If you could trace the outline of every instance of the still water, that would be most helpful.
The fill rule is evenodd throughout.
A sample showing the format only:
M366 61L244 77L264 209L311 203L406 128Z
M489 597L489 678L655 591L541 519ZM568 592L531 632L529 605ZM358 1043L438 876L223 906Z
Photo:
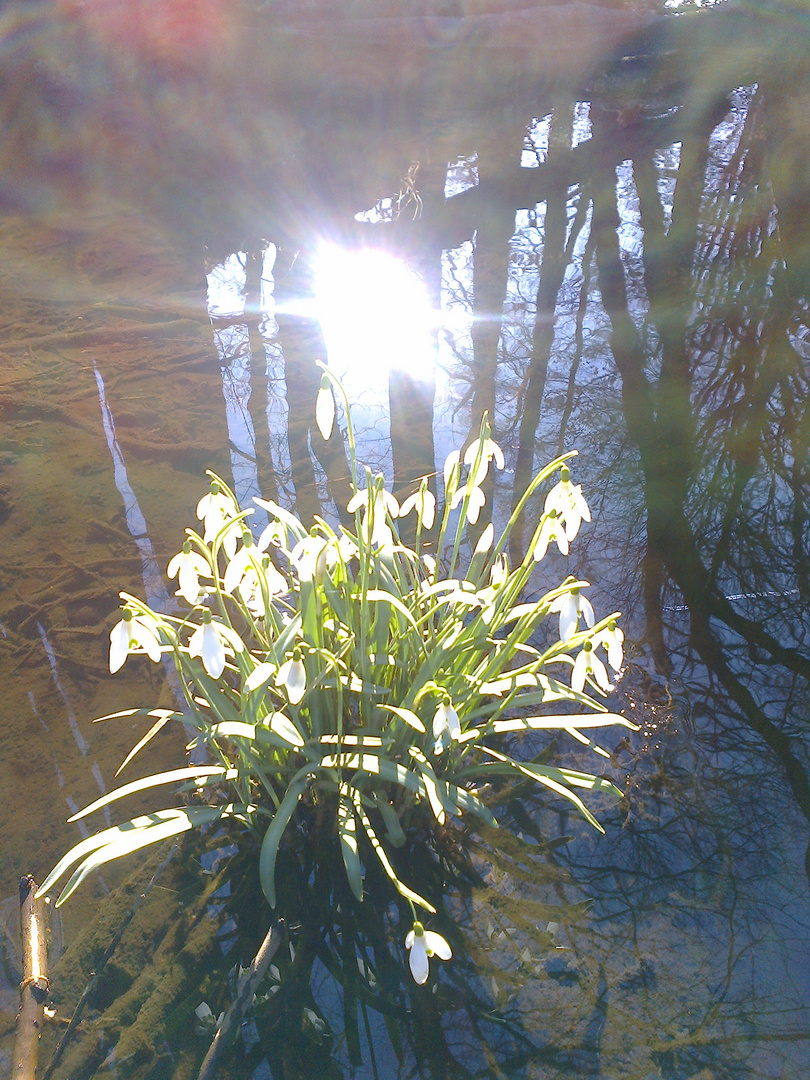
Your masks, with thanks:
M0 833L0 1078L9 1076L18 959L14 931L16 878L30 871L40 880L81 833L64 819L105 790L142 729L135 721L90 722L118 708L172 704L180 690L162 668L134 659L112 678L106 652L121 589L168 611L175 602L165 574L212 469L230 479L244 507L259 493L299 513L338 521L347 501L346 449L339 433L325 443L313 423L319 359L328 358L351 398L360 456L404 496L419 476L436 474L488 411L508 464L490 500L501 520L535 469L564 449L579 449L576 470L594 517L567 558L548 556L542 573L590 579L597 610L622 609L629 655L611 702L640 725L607 738L608 762L560 743L556 760L607 774L627 793L623 805L598 807L607 835L599 836L535 793L506 793L504 811L520 838L472 834L457 867L441 852L458 931L452 960L424 990L399 980L405 962L395 915L350 928L317 877L301 880L288 942L228 1065L230 1076L623 1077L654 1080L804 1076L810 1050L809 471L810 237L809 14L801 3L745 5L678 14L631 5L367 5L175 3L3 4L0 104L6 131L0 181L0 413L0 684L3 688ZM205 842L164 885L164 904L123 952L57 1077L195 1077L211 1034L193 1013L203 1000L228 1008L236 961L248 962L271 914L246 881L254 871L225 837ZM108 941L131 906L104 901L119 879L111 872L67 905L54 939L56 1009L69 1014L95 962L81 935L95 922ZM183 761L183 737L164 735L144 753L143 773Z

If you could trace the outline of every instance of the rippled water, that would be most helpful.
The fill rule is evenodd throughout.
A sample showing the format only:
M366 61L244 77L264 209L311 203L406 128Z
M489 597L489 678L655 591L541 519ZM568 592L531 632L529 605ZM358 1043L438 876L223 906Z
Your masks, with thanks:
M352 927L302 879L299 919L228 1073L259 1079L312 1075L698 1078L802 1077L806 1070L810 984L808 712L810 561L808 457L808 14L803 5L759 4L652 21L640 8L571 5L503 12L504 5L446 5L432 17L360 18L347 27L308 3L293 17L275 4L227 10L216 0L156 7L145 21L131 4L4 4L0 101L7 130L0 187L0 350L0 684L3 688L0 896L12 897L21 873L42 877L81 832L64 818L105 790L142 727L124 719L93 727L91 718L134 705L170 705L180 691L163 668L133 659L113 678L107 668L107 640L122 589L168 611L175 602L164 574L212 469L231 479L244 506L259 492L308 517L339 518L347 499L346 450L338 434L325 444L313 424L320 357L341 373L353 405L360 453L401 494L470 436L486 408L508 463L491 501L501 518L536 466L570 447L594 517L568 558L548 556L543 574L588 578L597 610L622 609L630 649L614 702L641 726L608 737L605 773L627 791L623 806L602 808L605 837L582 828L557 805L522 792L503 808L520 837L472 835L451 889L455 959L424 992L398 980L404 959L396 913ZM193 1009L205 996L225 1002L233 956L245 962L271 916L242 880L241 859L201 900L191 864L163 883L181 899L152 913L198 944L212 971L171 998L166 970L116 1014L164 942L125 951L60 1077L195 1077L210 1034L194 1035ZM82 928L116 926L129 905L104 915L110 873L65 908L67 946L83 957ZM0 984L3 1072L16 999L12 903L2 900ZM140 763L143 773L183 759L183 736L163 734ZM56 1005L69 1012L84 976L66 968ZM352 969L358 958L375 971L377 993L367 997ZM591 770L594 756L561 745L558 759ZM177 923L197 903L202 922Z

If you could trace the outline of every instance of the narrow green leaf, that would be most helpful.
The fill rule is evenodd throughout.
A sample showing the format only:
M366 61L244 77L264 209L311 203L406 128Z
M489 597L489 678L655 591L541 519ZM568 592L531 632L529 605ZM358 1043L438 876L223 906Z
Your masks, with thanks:
M399 893L406 898L419 905L431 913L436 914L436 908L422 897L403 883L398 877L367 815L364 810L359 796L359 792L355 792L354 803L358 815L375 852L385 872Z
M274 875L278 848L285 829L296 808L300 797L306 788L308 782L310 769L298 773L289 786L283 800L276 811L263 839L259 859L259 874L261 887L271 907L276 906L276 895Z
M379 707L393 713L417 731L423 734L426 733L426 729L420 718L412 711L408 709L385 705Z
M349 788L347 784L341 784L337 815L340 846L345 869L351 890L357 899L362 902L363 898L363 877L356 836L356 821L352 805L348 796Z
M131 794L157 786L178 781L191 780L207 777L228 780L236 778L237 770L227 769L223 766L191 766L145 777L108 793L68 819L68 822L74 822L111 803Z
M515 717L504 720L493 721L491 728L493 732L500 733L524 730L569 729L588 728L621 725L637 731L637 726L620 714L609 713L577 714L526 717Z

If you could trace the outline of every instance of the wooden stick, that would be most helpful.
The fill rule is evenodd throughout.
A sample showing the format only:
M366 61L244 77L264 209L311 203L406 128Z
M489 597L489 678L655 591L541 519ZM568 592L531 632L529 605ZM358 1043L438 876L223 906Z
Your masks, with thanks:
M23 979L21 983L21 1004L16 1023L16 1034L12 1077L16 1080L35 1080L38 1054L38 1045L44 1017L44 1004L48 996L46 924L45 919L45 905L43 900L35 900L36 884L32 876L28 875L21 878L19 884L21 929L23 960Z
M87 1003L96 987L107 962L115 951L126 929L145 900L160 875L177 853L179 845L175 843L165 857L142 892L138 895L130 911L114 935L85 988L80 998L65 1032L56 1047L41 1080L50 1080L60 1060L80 1021Z
M270 928L253 960L234 1001L228 1011L215 1035L198 1075L198 1080L214 1080L220 1059L231 1037L240 1024L247 1009L252 1002L269 965L282 942L284 935L284 922L280 919Z

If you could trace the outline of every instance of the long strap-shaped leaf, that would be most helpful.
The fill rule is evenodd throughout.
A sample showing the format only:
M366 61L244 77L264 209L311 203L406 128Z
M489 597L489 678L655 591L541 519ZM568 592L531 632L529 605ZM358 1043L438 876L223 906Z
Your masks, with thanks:
M38 895L45 895L73 864L80 863L57 901L57 906L62 904L93 869L120 856L191 828L224 817L237 816L246 813L247 808L237 804L228 804L216 807L186 807L170 808L135 818L128 822L105 830L80 842L60 860L39 888Z
M573 803L589 823L600 832L604 834L605 830L587 807L577 795L562 783L548 773L553 771L544 766L535 766L520 763L483 745L479 749L503 763L504 768L498 765L481 766L482 771L503 772L509 772L516 770L542 784ZM593 781L598 785L598 777L588 777ZM602 782L607 787L613 787L606 782ZM563 770L554 770L561 774ZM568 777L568 782L575 782ZM585 777L585 773L580 776Z
M310 776L314 770L310 767L306 767L295 776L288 787L284 798L275 813L262 842L259 861L259 874L261 887L271 907L276 906L275 873L275 866L279 845L285 829L297 806L299 798L306 788Z
M153 787L178 781L191 780L208 777L228 780L236 777L238 770L228 769L224 766L191 766L145 777L108 793L69 818L67 822L74 822L111 803L128 795Z
M385 872L399 893L406 898L419 905L431 913L436 914L436 908L413 890L400 881L369 819L362 806L360 793L357 789L353 789L353 800L357 814L377 856Z
M341 782L337 814L339 837L342 857L348 880L353 893L359 902L363 900L363 878L357 842L356 829L356 821L349 794L349 785Z

